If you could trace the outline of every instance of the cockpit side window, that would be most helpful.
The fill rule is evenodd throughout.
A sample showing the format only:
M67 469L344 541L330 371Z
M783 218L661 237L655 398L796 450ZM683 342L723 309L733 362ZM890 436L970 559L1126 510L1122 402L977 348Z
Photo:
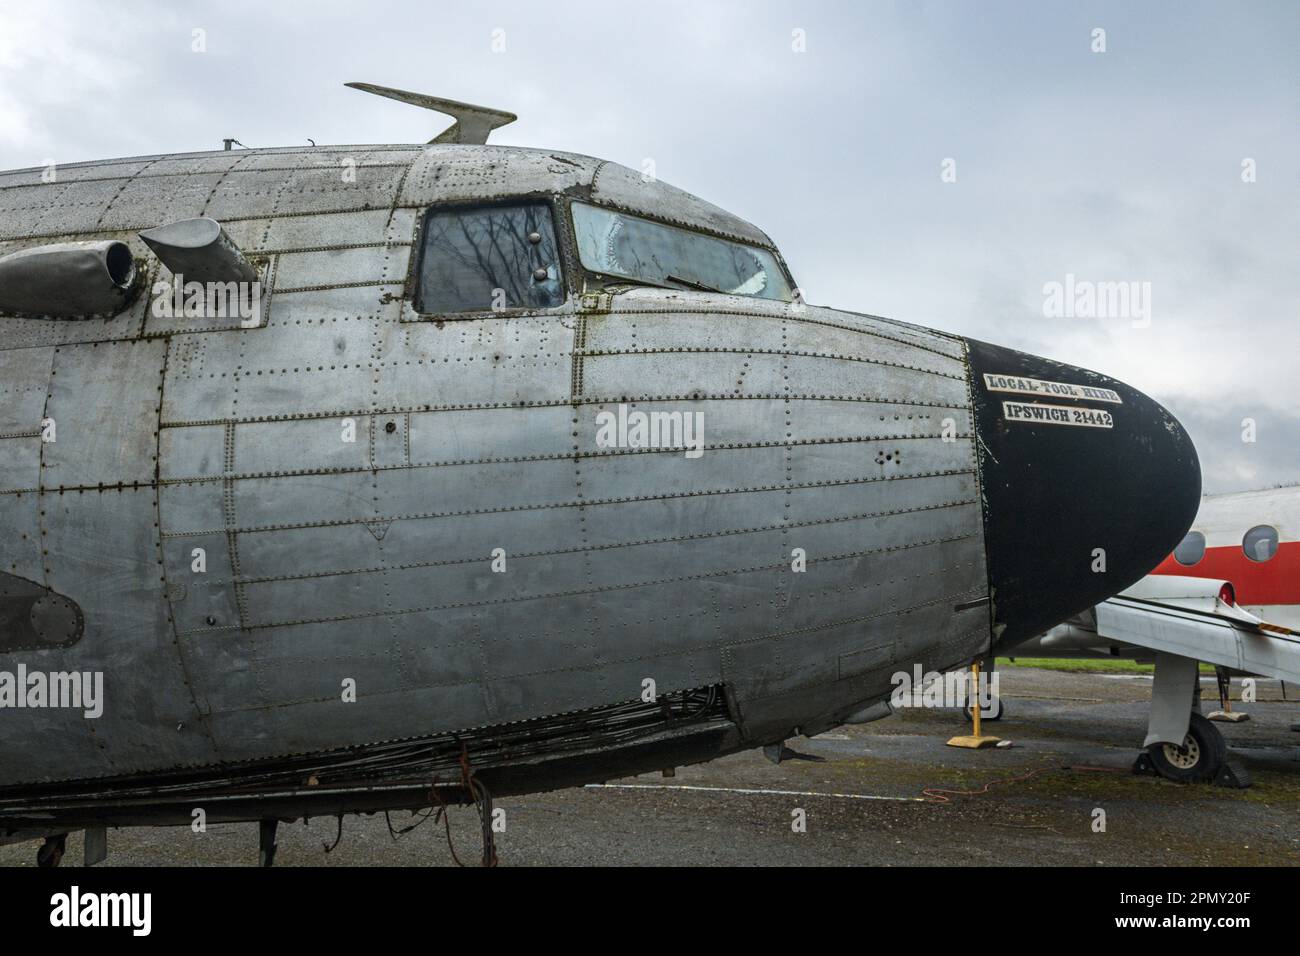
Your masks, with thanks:
M435 207L428 211L423 226L415 308L422 313L449 313L549 308L564 304L565 294L559 252L550 205L544 201L527 203L446 209Z
M586 268L597 275L660 286L791 301L793 292L774 255L767 249L677 227L603 207L573 201L571 209L580 262Z

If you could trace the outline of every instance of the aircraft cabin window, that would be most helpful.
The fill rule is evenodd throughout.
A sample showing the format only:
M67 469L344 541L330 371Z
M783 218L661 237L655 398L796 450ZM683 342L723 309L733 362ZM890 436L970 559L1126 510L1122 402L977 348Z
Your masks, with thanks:
M1277 552L1279 539L1277 530L1271 526L1261 525L1252 528L1245 534L1242 545L1244 553L1250 560L1258 562L1265 562L1271 559Z
M562 305L566 298L550 205L543 202L513 205L499 205L430 211L425 217L415 307L420 313L447 313L548 308Z
M1204 556L1206 548L1206 539L1202 533L1195 531L1190 531L1175 549L1173 553L1176 561L1183 566L1192 566L1198 563Z
M571 206L581 263L594 273L674 288L683 288L790 301L793 294L775 257L768 250L663 224L636 216L574 201Z

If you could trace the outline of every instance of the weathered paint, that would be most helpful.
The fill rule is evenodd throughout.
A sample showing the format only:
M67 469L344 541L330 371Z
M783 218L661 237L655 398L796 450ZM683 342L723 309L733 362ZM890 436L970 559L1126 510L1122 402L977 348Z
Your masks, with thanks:
M0 712L0 784L129 777L488 728L638 699L648 678L660 694L725 686L729 729L699 745L616 752L595 732L566 783L715 754L827 728L887 695L894 670L954 668L980 656L1023 605L991 591L988 533L1014 511L1005 498L1048 441L1051 456L1098 455L1091 437L1023 424L1000 468L990 462L1000 430L980 396L964 339L900 322L800 304L626 286L585 295L572 251L565 251L570 300L560 309L467 317L418 315L411 306L411 256L428 206L526 195L552 198L564 244L572 196L771 248L762 231L705 201L611 163L553 151L441 145L258 150L162 156L60 167L54 184L32 170L0 174L0 253L61 239L118 238L160 272L137 233L182 218L211 216L267 275L262 324L156 317L142 299L114 318L61 323L0 316L0 569L65 596L85 612L85 634L71 646L0 655L0 670L21 659L45 670L103 670L108 688L104 716L92 722L65 710ZM620 404L705 415L705 454L596 447L595 416ZM1135 567L1118 541L1110 581L1073 579L1039 614L1063 616L1123 586ZM1107 378L1001 350L982 370L1120 388ZM1153 419L1131 419L1112 465L1158 470L1166 450L1129 434ZM1169 551L1186 522L1173 513L1134 554ZM1017 521L1058 544L1051 502ZM356 680L357 703L340 703L341 681ZM492 549L506 550L509 572L491 572ZM40 441L44 418L58 421L57 442ZM1143 505L1112 500L1116 521ZM794 548L807 553L807 572L791 571ZM515 767L509 787L528 789L528 772ZM194 548L206 552L206 573L191 571ZM344 420L355 423L357 442L340 441ZM1153 402L1125 387L1125 406Z

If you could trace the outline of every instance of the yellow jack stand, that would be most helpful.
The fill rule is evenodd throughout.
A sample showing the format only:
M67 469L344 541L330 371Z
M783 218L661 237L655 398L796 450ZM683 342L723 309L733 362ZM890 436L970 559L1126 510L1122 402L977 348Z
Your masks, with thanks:
M972 749L978 749L994 747L1000 742L1001 737L981 735L980 715L981 710L978 691L979 683L980 666L978 661L971 665L972 685L969 696L973 725L973 735L957 735L946 742L948 746Z

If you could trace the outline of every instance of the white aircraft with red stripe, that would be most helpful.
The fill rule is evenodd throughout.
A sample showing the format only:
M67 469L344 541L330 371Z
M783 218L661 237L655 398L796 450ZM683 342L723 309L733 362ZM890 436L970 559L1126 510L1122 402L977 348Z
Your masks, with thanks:
M1192 527L1177 548L1151 573L1227 580L1235 593L1235 604L1266 622L1300 630L1300 485L1265 490L1205 496Z
M1226 742L1194 702L1199 681L1198 662L1213 663L1225 683L1233 674L1262 676L1300 683L1300 485L1266 490L1205 496L1183 541L1150 574L1122 592L1055 627L1016 646L1014 657L1127 658L1156 663L1151 710L1145 742L1151 768L1170 778L1185 781L1223 780L1228 756ZM982 715L995 720L1002 714L998 701ZM1227 776L1239 776L1239 767Z

